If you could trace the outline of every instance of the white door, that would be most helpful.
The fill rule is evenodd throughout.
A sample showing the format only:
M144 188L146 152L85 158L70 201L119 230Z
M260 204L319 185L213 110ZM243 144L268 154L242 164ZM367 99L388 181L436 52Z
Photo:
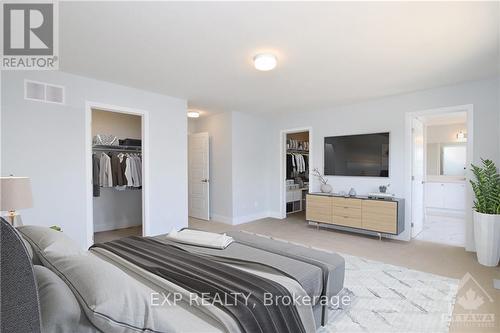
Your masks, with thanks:
M424 192L423 186L424 176L424 130L423 123L419 120L415 118L412 123L412 185L411 208L411 221L413 225L412 230L412 237L417 236L422 231L424 218L423 196Z
M188 135L188 162L189 174L188 172L189 182L188 190L189 192L189 216L200 219L209 220L210 216L209 189L209 136L207 132Z

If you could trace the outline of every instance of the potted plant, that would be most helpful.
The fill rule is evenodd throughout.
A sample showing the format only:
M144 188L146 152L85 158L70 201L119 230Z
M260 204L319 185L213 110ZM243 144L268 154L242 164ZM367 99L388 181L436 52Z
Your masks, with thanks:
M479 263L486 266L497 266L500 258L500 176L493 161L486 159L482 159L482 166L478 166L472 165L472 171L476 179L475 181L470 180L475 196L473 217L474 223L475 245Z

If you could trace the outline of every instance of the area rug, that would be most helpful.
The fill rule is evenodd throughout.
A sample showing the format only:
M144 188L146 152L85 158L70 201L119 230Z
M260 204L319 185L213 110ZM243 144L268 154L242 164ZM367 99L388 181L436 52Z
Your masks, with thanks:
M458 280L387 264L349 255L342 254L346 262L346 271L343 295L349 295L351 302L329 310L329 321L327 326L319 329L317 333L350 332L382 332L429 333L448 332L458 287Z

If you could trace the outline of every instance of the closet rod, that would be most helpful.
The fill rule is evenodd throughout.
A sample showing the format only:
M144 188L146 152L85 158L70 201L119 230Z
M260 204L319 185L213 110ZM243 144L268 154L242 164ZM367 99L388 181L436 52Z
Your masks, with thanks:
M92 149L95 151L108 151L121 152L140 153L142 152L142 148L140 147L136 147L126 146L119 148L112 147L106 146L94 146Z
M309 153L307 152L301 152L296 151L292 152L288 152L285 154L289 155L296 154L305 155L309 155Z

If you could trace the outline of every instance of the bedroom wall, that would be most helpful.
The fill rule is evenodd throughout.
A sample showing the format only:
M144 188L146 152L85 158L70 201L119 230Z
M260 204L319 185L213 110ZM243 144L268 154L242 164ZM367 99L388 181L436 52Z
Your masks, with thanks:
M128 189L123 191L119 191L113 188L101 187L99 197L93 197L93 210L94 232L118 229L141 225L142 223L142 190L134 190ZM92 137L98 134L113 135L120 139L128 138L141 139L142 135L142 125L140 116L97 110L92 110Z
M268 146L271 139L271 133L269 123L262 121L261 115L236 112L232 112L232 127L233 131L232 136L232 164L233 168L232 172L233 184L233 217L232 224L239 224L270 216L269 209L269 193L268 189L269 177L269 170L266 162L268 159Z
M271 133L269 126L260 115L237 112L228 112L202 117L194 121L192 127L197 132L208 132L210 137L210 181L211 220L234 225L244 223L269 216L268 178L269 174L266 162L267 158L269 137Z
M1 150L2 175L12 174L32 177L34 208L21 211L25 224L45 225L60 225L65 232L85 248L87 235L86 222L86 189L91 179L85 179L85 102L89 101L145 110L149 112L150 165L149 208L150 214L148 235L154 235L168 232L173 227L179 228L187 226L187 133L186 104L184 100L57 71L2 71ZM23 100L24 79L46 82L66 86L66 105L59 105Z
M499 78L472 82L372 100L360 103L335 107L323 110L288 113L276 113L269 115L263 115L272 125L273 134L269 143L271 152L267 167L270 171L269 195L270 211L280 211L280 152L279 131L285 129L312 126L311 142L314 155L311 166L323 171L323 137L328 136L389 131L391 135L390 144L390 178L327 177L335 192L355 188L358 194L364 194L376 190L380 184L391 183L391 191L399 197L405 197L405 114L409 112L457 105L474 104L474 161L478 162L483 157L493 159L498 163L500 159L499 148ZM406 231L398 238L408 240L410 228L409 211L406 210ZM471 228L473 224L469 215L467 243L470 249L473 243ZM313 190L319 190L318 180L313 179Z

